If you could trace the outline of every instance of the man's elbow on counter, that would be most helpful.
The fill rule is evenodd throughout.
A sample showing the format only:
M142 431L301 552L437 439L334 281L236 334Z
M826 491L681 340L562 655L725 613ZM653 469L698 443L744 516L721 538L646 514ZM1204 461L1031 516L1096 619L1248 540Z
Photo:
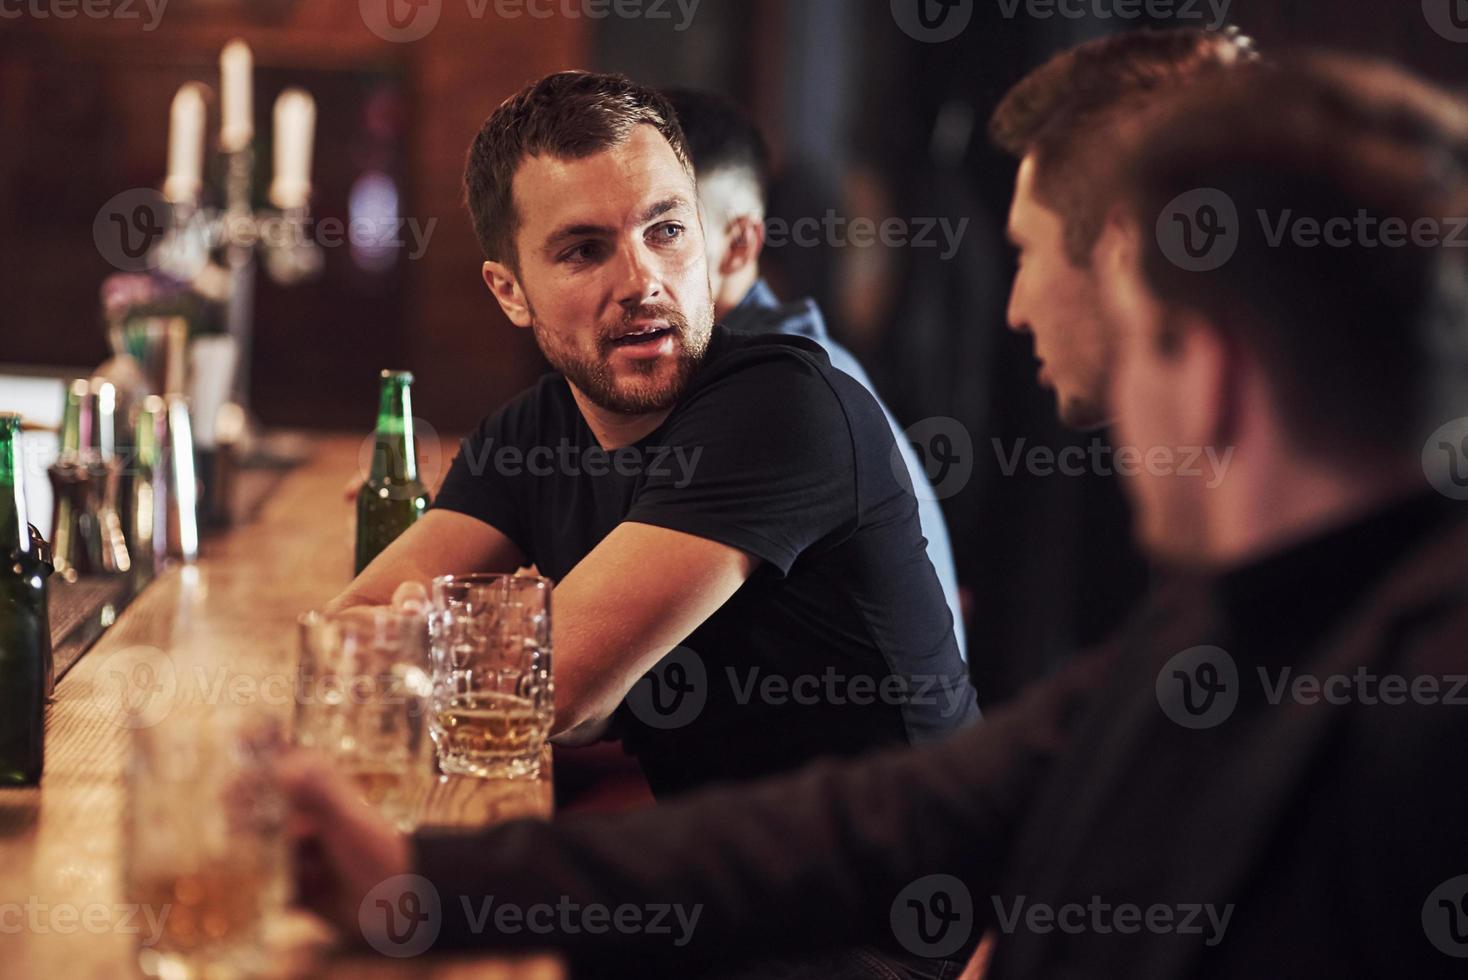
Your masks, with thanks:
M556 744L569 747L577 747L592 744L600 740L607 730L620 699L609 703L606 697L598 697L593 692L577 691L574 684L557 682L555 694L556 708L551 737Z

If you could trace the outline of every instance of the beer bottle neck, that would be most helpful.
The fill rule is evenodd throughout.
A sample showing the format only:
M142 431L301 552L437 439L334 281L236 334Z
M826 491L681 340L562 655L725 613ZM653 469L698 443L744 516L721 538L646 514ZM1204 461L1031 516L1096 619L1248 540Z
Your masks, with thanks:
M136 454L137 462L143 466L153 466L156 462L158 452L156 432L156 415L150 409L146 408L140 412L139 417L135 430Z
M60 439L60 453L63 459L72 459L80 453L84 444L82 430L82 413L87 391L87 384L85 380L77 379L68 384L65 397Z
M381 387L371 479L375 481L413 481L418 477L415 453L411 398L411 376L400 374L384 375Z
M19 418L15 416L0 416L0 555L31 552L31 545L27 521L23 482L23 468L20 450Z

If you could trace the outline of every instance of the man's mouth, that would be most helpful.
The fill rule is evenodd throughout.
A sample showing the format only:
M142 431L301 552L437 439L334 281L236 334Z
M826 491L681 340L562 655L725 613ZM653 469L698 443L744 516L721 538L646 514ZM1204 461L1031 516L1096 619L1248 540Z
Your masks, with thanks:
M666 326L648 325L611 339L611 346L622 348L656 344L663 338L675 333L672 328Z

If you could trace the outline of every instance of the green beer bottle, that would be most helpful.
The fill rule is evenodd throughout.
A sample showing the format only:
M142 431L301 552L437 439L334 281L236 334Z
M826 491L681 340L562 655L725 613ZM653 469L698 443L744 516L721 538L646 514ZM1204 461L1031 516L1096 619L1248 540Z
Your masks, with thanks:
M371 473L358 492L355 572L359 575L368 564L422 515L429 505L429 496L418 475L414 441L411 395L412 373L384 370L381 375L379 406Z
M55 570L50 546L34 525L29 525L28 530L36 561L36 574L38 578L40 592L41 634L44 641L44 689L48 703L53 700L55 681L54 656L49 619L49 588L46 582Z
M44 708L46 696L45 657L50 638L46 634L45 588L40 556L35 551L26 518L19 415L0 413L0 786L37 785L43 769Z
M49 470L54 500L51 542L55 565L65 579L74 582L78 575L96 571L101 563L100 539L92 532L90 513L91 484L89 463L86 457L87 441L82 432L84 408L89 386L85 379L74 379L66 387L58 458Z

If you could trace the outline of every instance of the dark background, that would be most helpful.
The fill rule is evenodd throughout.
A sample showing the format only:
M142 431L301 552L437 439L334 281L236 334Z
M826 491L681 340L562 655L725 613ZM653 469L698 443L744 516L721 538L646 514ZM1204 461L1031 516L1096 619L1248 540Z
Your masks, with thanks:
M0 21L0 364L86 371L109 355L98 313L98 287L112 270L92 242L92 221L105 201L126 188L157 187L164 174L169 100L185 80L216 82L218 50L233 36L247 39L255 52L257 133L268 137L271 104L285 85L306 86L319 103L313 213L346 218L351 187L365 172L385 173L399 188L401 214L437 223L426 254L367 269L346 248L328 249L321 279L285 289L260 276L250 402L266 425L364 430L371 426L377 369L403 366L417 373L417 411L441 432L462 431L531 381L544 368L526 332L510 329L478 279L480 255L459 202L464 150L483 119L505 97L539 74L572 67L625 71L647 83L701 87L732 95L764 125L778 164L771 217L943 217L970 222L958 255L943 262L934 249L779 248L766 253L768 273L783 295L817 297L838 337L858 354L904 425L937 415L959 419L974 439L974 476L946 505L962 578L971 596L970 648L982 702L991 704L1080 644L1094 641L1119 622L1145 580L1141 563L1129 550L1124 504L1111 479L1000 474L994 440L1008 452L1018 439L1055 448L1092 439L1057 428L1050 396L1036 388L1028 341L1002 329L1011 261L1000 237L1014 168L983 140L986 118L1006 88L1051 53L1100 33L1144 26L1146 19L1004 16L1000 0L976 0L969 28L945 44L919 43L899 29L888 0L702 0L686 32L673 20L497 17L492 1L479 19L465 0L443 0L440 23L426 38L405 45L384 41L365 28L357 0L171 0L155 31L134 20L20 16ZM1450 85L1468 82L1468 45L1451 43L1430 30L1417 0L1233 0L1227 17L1271 51L1293 44L1323 44L1390 57ZM1156 20L1162 26L1203 26L1213 17L1200 2L1201 19Z

